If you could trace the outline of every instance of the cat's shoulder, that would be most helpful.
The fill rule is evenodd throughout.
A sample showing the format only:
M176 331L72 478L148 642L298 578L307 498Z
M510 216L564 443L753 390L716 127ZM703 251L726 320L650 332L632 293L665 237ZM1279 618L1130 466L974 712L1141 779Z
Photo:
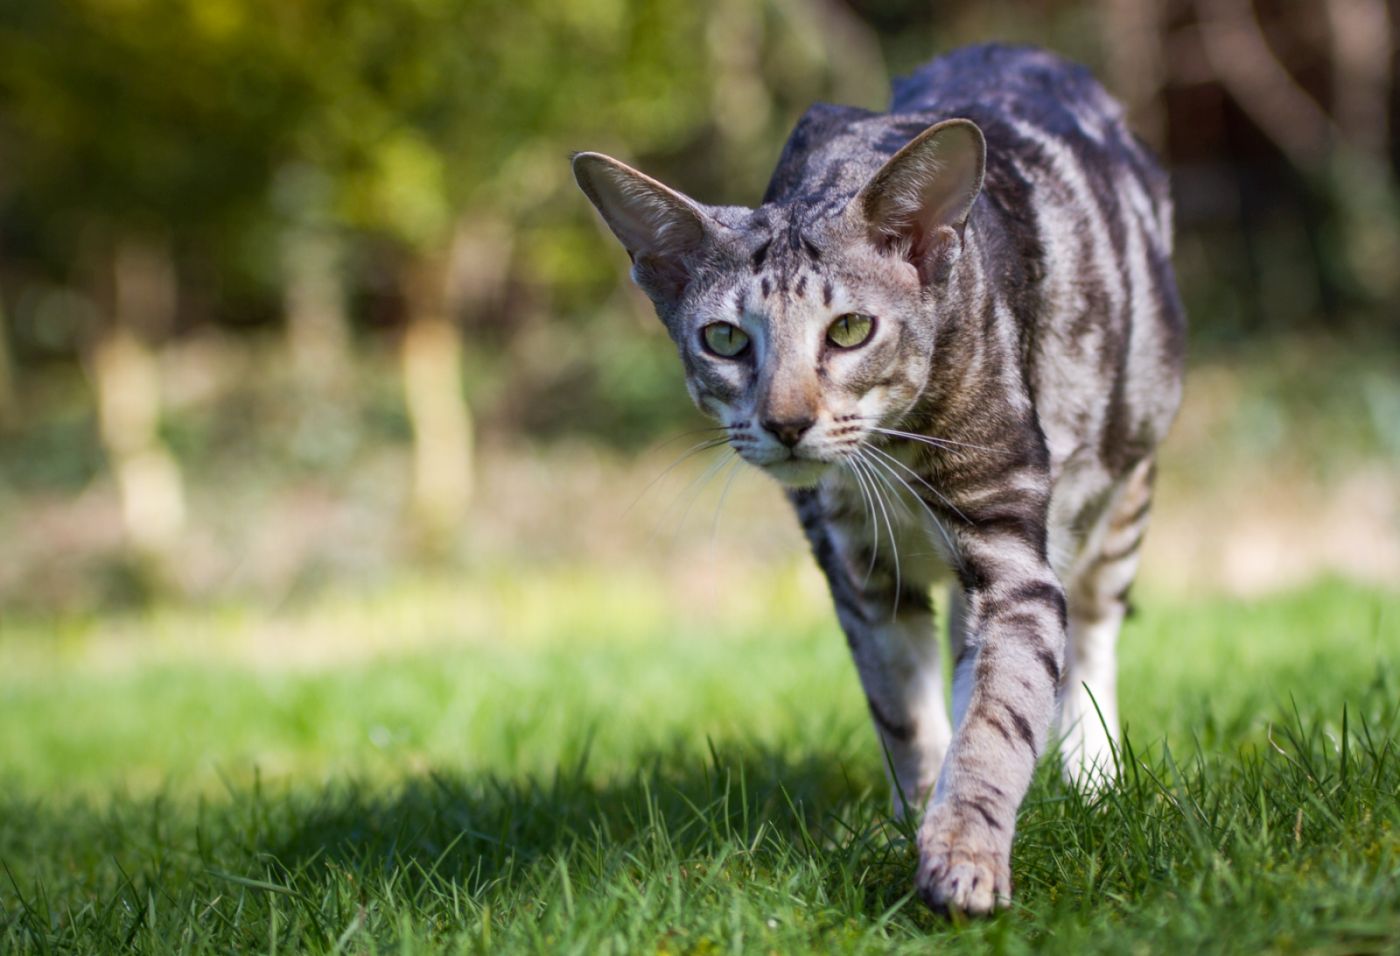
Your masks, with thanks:
M798 120L784 145L763 202L777 202L802 196L807 201L820 198L817 194L848 186L841 170L860 165L868 150L869 137L863 128L884 115L857 107L818 102L807 109Z

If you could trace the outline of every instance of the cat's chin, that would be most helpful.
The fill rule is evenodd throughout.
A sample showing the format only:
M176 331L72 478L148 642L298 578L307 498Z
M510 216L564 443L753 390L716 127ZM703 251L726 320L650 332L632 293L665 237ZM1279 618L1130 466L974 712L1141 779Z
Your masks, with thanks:
M782 484L791 488L810 488L816 486L832 467L832 463L806 459L790 458L785 460L764 465L763 469Z

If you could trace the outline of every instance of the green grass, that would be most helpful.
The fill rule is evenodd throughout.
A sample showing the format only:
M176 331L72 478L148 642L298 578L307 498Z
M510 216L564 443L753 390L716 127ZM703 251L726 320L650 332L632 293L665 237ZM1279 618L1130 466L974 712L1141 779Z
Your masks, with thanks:
M890 823L878 752L843 644L807 571L679 612L643 580L560 573L537 582L422 583L373 596L332 598L271 616L236 609L149 613L118 621L7 621L0 643L0 951L627 952L927 952L931 947L1000 952L1400 952L1400 597L1333 582L1265 602L1147 600L1124 634L1123 706L1132 743L1122 784L1092 802L1065 787L1044 766L1023 809L1015 850L1016 901L1009 913L971 924L940 921L910 897L911 834Z

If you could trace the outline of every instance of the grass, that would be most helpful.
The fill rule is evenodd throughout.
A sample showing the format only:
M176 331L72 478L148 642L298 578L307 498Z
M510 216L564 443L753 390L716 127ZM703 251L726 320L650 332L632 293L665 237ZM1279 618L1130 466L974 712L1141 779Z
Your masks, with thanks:
M1147 600L1124 634L1123 702L1130 742L1122 784L1094 801L1066 788L1043 766L1022 813L1014 855L1016 905L994 920L942 922L910 898L911 834L890 822L880 760L844 646L807 570L679 611L643 579L560 572L532 581L421 582L367 596L335 597L272 615L237 609L149 612L118 620L7 620L0 644L0 952L74 952L924 952L936 947L979 952L1400 952L1400 596L1332 581L1260 602Z

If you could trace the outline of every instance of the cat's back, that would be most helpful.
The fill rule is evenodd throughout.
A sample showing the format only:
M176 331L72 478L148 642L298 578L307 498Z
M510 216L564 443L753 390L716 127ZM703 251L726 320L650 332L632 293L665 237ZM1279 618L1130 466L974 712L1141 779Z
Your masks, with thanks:
M1098 448L1112 472L1119 473L1163 435L1179 399L1185 323L1171 268L1171 206L1168 177L1127 124L1124 111L1085 68L1038 48L992 44L964 48L934 59L896 84L887 114L820 104L806 113L787 144L765 201L793 204L810 216L833 215L890 156L934 123L956 117L971 119L987 140L985 180L969 220L970 268L988 281L976 281L979 299L960 303L959 312L979 315L994 305L1013 321L1030 363L1028 373L1056 466Z
M1097 141L1125 129L1123 108L1106 92L1087 68L1038 47L998 44L985 44L962 48L929 61L909 76L894 80L890 114L946 113L951 110L969 110L985 115L1028 122L1067 138L1084 137Z
M977 122L987 140L990 183L993 194L1009 180L1022 179L1047 194L1047 205L1052 205L1066 178L1082 178L1101 202L1113 202L1126 177L1145 195L1156 237L1170 247L1170 203L1167 176L1129 128L1121 105L1108 94L1088 69L1035 46L984 44L962 48L933 59L907 77L895 79L890 108L885 114L847 106L816 104L801 117L784 148L763 201L767 203L805 203L830 212L855 193L885 161L918 134L937 121L960 116Z

